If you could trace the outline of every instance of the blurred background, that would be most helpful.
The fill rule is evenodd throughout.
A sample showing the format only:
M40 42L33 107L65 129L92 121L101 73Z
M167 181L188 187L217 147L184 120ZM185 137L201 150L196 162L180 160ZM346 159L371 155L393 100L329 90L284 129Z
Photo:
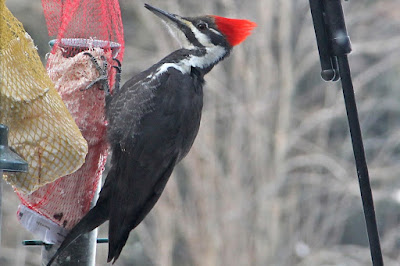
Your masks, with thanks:
M121 256L115 265L177 266L262 265L302 266L325 265L371 265L358 184L340 83L324 83L320 77L319 61L308 1L238 0L147 0L148 3L171 12L186 16L209 14L254 20L258 25L253 34L242 44L235 48L230 57L216 67L206 76L205 103L200 131L191 152L177 167L157 205L142 223L132 232ZM353 51L349 57L374 196L382 247L386 265L400 265L400 29L400 0L382 0L378 1L351 1L343 3L348 31L352 41ZM150 66L179 46L157 18L143 7L144 1L120 0L124 26L126 47L123 65L123 81ZM40 247L25 247L20 244L23 239L36 239L17 223L16 212L19 200L9 185L4 185L2 238L0 260L0 265L40 265L41 251ZM40 0L9 0L6 5L22 23L37 45L44 64L49 40ZM98 245L96 265L106 265L107 244ZM107 223L100 228L99 237L106 237L108 228Z

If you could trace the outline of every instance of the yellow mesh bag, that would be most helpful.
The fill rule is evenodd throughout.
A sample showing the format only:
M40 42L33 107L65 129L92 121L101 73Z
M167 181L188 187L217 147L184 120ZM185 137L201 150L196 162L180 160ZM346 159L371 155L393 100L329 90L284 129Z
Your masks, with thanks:
M76 171L84 162L88 148L86 142L61 99L41 62L36 49L30 36L25 31L22 25L5 6L5 0L0 0L0 123L5 124L9 127L9 142L11 147L29 163L29 173L6 174L3 178L21 192L30 193L42 186L60 177Z

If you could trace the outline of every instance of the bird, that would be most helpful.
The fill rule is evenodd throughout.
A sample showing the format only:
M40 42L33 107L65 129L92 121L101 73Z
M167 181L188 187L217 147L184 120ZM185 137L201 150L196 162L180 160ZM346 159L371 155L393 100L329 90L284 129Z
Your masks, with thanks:
M212 70L214 66L231 54L232 48L246 39L257 25L250 20L228 18L212 15L192 17L183 17L146 4L146 8L161 19L182 46L168 55L152 66L128 80L121 88L115 88L112 93L106 97L105 110L107 122L107 137L111 150L111 165L95 206L71 230L47 265L50 266L57 256L79 236L92 230L109 220L109 245L107 262L114 263L118 259L131 231L138 226L158 201L175 166L188 154L199 130L203 104L203 87L205 83L204 76Z

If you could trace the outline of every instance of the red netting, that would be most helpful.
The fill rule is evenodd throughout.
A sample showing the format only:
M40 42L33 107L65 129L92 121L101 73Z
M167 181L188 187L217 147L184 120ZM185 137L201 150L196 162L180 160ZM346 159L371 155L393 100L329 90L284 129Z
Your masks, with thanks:
M22 204L26 207L54 222L60 226L69 229L73 227L89 209L105 164L105 159L107 155L106 126L104 113L105 91L99 89L100 83L87 90L83 90L101 74L85 52L90 52L97 60L101 68L106 65L101 56L105 57L108 63L107 71L110 87L114 84L116 70L110 66L117 63L111 58L116 57L122 61L124 48L123 29L119 4L117 0L42 0L43 7L48 29L49 35L56 38L53 42L53 47L48 59L47 68L49 75L87 142L89 148L85 163L77 172L59 179L41 188L29 195L19 194ZM28 229L35 231L30 226L23 223ZM20 218L25 214L19 213Z

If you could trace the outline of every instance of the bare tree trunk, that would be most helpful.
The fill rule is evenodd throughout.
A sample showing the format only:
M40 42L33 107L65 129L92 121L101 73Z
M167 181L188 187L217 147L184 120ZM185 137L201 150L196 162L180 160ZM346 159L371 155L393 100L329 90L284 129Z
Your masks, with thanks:
M283 180L285 177L285 168L286 156L288 148L288 140L290 132L291 116L292 99L295 84L293 78L293 67L294 65L292 51L292 18L293 14L292 5L292 1L288 0L280 1L279 10L278 38L279 48L279 55L280 59L279 64L279 75L280 84L279 88L280 92L277 119L277 124L275 136L275 154L274 158L275 164L275 171L277 180Z

